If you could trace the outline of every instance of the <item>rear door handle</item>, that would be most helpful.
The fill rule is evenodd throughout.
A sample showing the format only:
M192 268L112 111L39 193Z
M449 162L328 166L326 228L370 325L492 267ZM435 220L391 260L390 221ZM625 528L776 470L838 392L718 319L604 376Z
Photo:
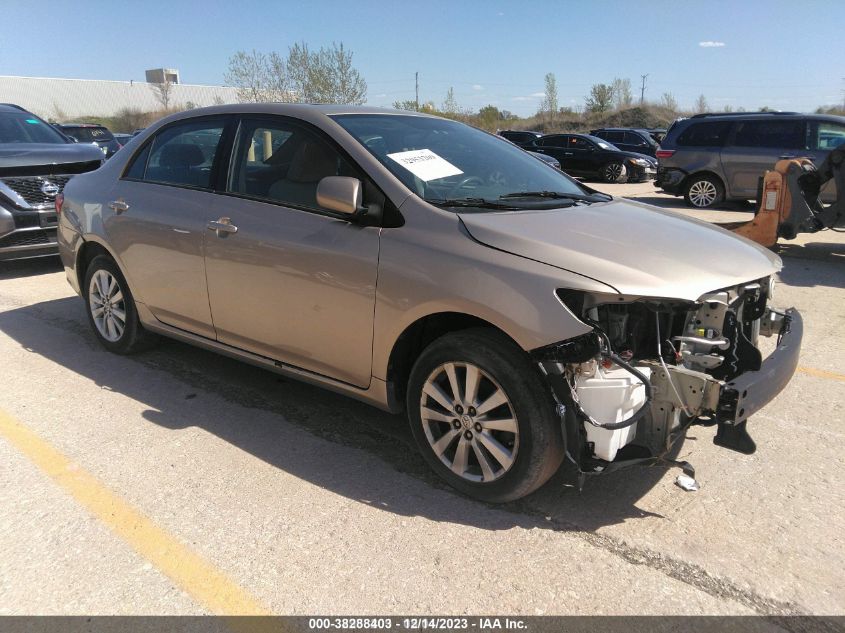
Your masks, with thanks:
M797 157L797 155L795 154L783 154L781 155L780 155L779 159L793 159Z
M224 237L228 234L233 234L238 231L238 227L232 224L230 218L226 217L222 217L217 220L208 222L207 229L216 231L218 237Z
M121 198L111 202L107 205L117 214L121 214L129 209L129 205Z

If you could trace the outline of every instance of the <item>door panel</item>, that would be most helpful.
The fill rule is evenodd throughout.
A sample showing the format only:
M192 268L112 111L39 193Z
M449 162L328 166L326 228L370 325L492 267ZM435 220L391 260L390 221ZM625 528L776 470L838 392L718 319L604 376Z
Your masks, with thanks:
M270 203L225 196L217 201L216 212L206 218L229 217L237 232L218 237L215 231L206 230L206 265L210 302L217 338L221 342L362 387L368 386L371 373L373 318L379 246L379 228L361 227L342 220Z
M219 195L214 213L207 216L208 222L228 218L230 232L206 230L206 266L210 305L218 341L361 387L370 385L373 326L380 228L363 226L332 216L315 201L319 181L326 176L356 177L364 181L364 204L371 202L366 179L325 135L302 123L282 117L243 117L232 154L232 167L226 195Z
M206 223L216 197L211 191L214 171L219 161L219 150L227 119L220 117L207 117L173 124L162 128L133 159L124 178L119 180L109 196L110 201L122 200L127 205L126 210L108 216L105 228L125 267L136 299L144 303L160 321L213 339L214 334L206 284L203 250Z
M208 192L190 190L143 182L119 180L110 199L123 198L129 206L128 211L107 218L105 229L111 243L126 268L135 298L146 305L158 319L167 324L212 338L214 334L208 302L203 254L203 242L207 218L213 206L215 195Z
M721 152L721 163L727 180L726 184L729 197L752 199L756 197L758 181L765 171L773 168L777 161L784 157L796 157L806 154L806 123L801 119L770 119L739 122L731 138Z

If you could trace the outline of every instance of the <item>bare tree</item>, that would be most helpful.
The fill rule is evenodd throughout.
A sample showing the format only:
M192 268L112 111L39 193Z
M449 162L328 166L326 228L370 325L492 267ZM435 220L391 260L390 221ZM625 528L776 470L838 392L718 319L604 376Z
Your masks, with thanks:
M445 114L450 115L455 115L459 113L460 109L458 104L455 98L454 93L453 87L449 87L446 97L441 107L441 111Z
M662 95L661 100L661 105L667 109L674 113L678 111L678 106L677 102L675 98L671 92L667 92Z
M596 84L591 87L590 95L585 98L587 111L592 112L605 112L612 108L614 95L612 86L605 84Z
M155 97L165 111L169 110L171 105L173 84L172 82L165 80L164 82L151 84Z
M700 94L696 101L694 105L694 109L696 113L704 113L709 111L709 105L706 98L703 94Z
M541 104L541 112L548 116L550 120L554 118L558 111L558 94L556 84L556 76L552 73L547 73L545 76L545 87L544 98Z
M225 84L236 87L239 101L250 102L291 101L291 90L285 62L277 53L273 52L268 55L253 50L250 54L240 50L229 59L229 68L224 77Z
M615 77L611 85L613 93L614 108L619 109L626 108L632 106L633 98L630 79L628 78L623 79Z
M296 100L301 102L351 104L360 105L366 101L367 83L352 65L352 53L346 50L342 44L332 44L332 48L321 48L317 51L311 51L305 42L295 44L289 50L287 62L287 72Z

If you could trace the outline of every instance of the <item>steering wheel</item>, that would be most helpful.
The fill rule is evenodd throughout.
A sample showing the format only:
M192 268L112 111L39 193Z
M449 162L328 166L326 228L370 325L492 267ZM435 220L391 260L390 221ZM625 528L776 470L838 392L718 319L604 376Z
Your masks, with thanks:
M446 196L447 197L451 198L456 192L470 184L484 185L485 183L483 179L477 176L468 176L460 180L457 184L450 188Z

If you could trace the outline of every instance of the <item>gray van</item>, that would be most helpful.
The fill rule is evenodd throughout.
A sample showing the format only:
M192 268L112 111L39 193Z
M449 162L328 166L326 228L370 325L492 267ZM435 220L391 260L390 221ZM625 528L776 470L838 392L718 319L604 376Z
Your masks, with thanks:
M655 184L670 194L683 195L690 206L701 208L713 207L726 200L756 200L759 180L779 159L806 157L819 165L831 150L845 143L845 117L825 115L772 112L703 114L676 121L669 130L657 153L659 165ZM823 200L832 200L835 196L832 189L823 190Z

